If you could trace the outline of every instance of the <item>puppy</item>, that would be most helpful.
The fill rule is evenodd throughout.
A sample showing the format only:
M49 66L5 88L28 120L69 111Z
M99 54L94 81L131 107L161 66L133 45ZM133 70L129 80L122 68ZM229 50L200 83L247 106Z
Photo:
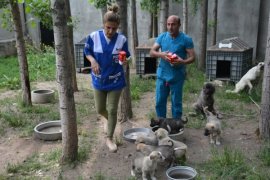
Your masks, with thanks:
M198 113L201 113L204 117L205 115L203 108L207 106L208 107L208 111L213 112L211 113L216 114L216 110L214 108L214 100L215 86L211 83L205 83L196 102L193 105L194 110Z
M169 140L167 143L167 144L156 146L147 145L142 143L137 144L136 146L136 150L140 152L141 152L146 155L153 151L156 151L161 152L165 159L161 161L157 161L159 162L159 164L167 165L167 167L172 167L175 162L175 154L173 141ZM163 163L164 161L165 163L165 164Z
M149 178L152 180L156 180L155 173L157 167L157 163L159 160L161 161L165 159L161 152L157 151L152 151L149 155L145 156L142 153L139 157L135 158L133 162L132 163L131 175L134 176L135 176L138 174L142 174L142 178L143 180L147 180Z
M169 118L160 118L154 119L153 117L150 121L150 126L154 132L158 129L161 128L166 129L169 133L170 134L174 134L179 133L180 130L184 128L184 123L185 125L188 121L187 117L179 119Z
M138 136L135 141L135 144L142 143L149 145L153 145L156 146L158 145L158 141L156 136L147 136L143 134L144 135L138 135Z
M162 139L169 138L169 134L167 130L162 128L159 128L159 129L155 131L155 135L158 141Z
M187 150L187 145L179 141L174 140L170 138L168 133L165 129L161 128L159 128L156 132L155 130L155 134L158 140L158 145L160 146L164 145L168 145L168 144L171 140L173 143L174 153L176 158L180 158L184 157L185 158Z
M213 144L220 145L221 126L221 122L220 121L217 117L217 116L212 113L213 112L208 111L207 106L206 108L205 106L204 111L207 117L207 123L206 123L204 135L206 136L210 136L210 143Z
M234 90L226 90L226 93L238 93L243 90L244 90L247 85L249 88L249 89L248 93L251 94L251 91L253 87L251 83L251 81L253 81L257 79L261 74L264 68L264 62L260 62L260 63L252 68L242 77L238 83L236 83L235 88Z

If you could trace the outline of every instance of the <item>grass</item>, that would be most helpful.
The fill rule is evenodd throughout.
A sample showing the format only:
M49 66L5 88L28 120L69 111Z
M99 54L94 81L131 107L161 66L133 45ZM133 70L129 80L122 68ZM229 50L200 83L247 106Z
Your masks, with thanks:
M259 152L258 156L261 161L262 161L263 165L268 166L269 168L270 164L270 142L264 142L266 143L262 146L260 151Z
M207 162L202 164L196 165L199 172L199 179L206 179L231 179L267 179L268 175L266 169L270 167L269 143L265 143L258 154L258 159L261 163L254 169L246 159L243 152L225 147L223 151L219 149L213 149L211 159ZM4 136L7 131L12 131L19 134L24 137L28 137L32 135L34 126L41 122L49 120L60 120L59 105L57 101L51 104L34 105L33 107L25 107L21 105L20 99L20 95L0 100L0 135ZM78 150L78 163L83 163L88 159L91 154L93 146L96 142L98 130L89 132L85 124L89 119L89 114L95 114L93 95L92 91L82 91L83 99L77 100L76 105L78 128L79 145ZM61 173L58 162L61 156L61 149L53 149L52 151L42 154L33 154L24 161L16 164L9 164L7 168L7 173L11 173L19 179L39 179L36 175L39 172L57 171ZM233 114L246 116L245 120L249 120L253 118L258 109L247 109L247 106L251 106L254 104L245 92L238 94L226 94L225 89L234 89L232 84L226 84L222 87L217 87L215 95L217 109L226 114ZM42 51L38 51L30 48L28 55L30 78L31 82L40 81L55 80L55 60L53 51L49 48ZM185 81L183 102L188 105L184 106L184 114L192 111L191 102L193 102L198 95L205 81L205 77L203 72L197 70L194 64L188 66L187 73L187 80ZM8 89L20 89L19 80L18 60L13 56L8 58L0 58L0 87L1 91ZM155 79L140 77L134 74L131 78L131 96L133 101L138 102L141 98L142 94L148 91L154 91L155 87ZM197 117L190 117L187 127L199 129L203 127L206 122ZM261 89L257 85L251 95L252 99L259 103ZM98 180L107 179L111 179L98 172L96 172L94 179ZM150 111L147 116L150 118L155 116L155 111ZM0 179L6 179L7 175L0 175ZM117 143L122 144L121 139L116 138ZM237 106L231 106L232 103L237 104ZM130 180L135 179L130 176ZM82 177L77 178L82 180Z
M246 159L243 153L239 150L232 149L226 146L223 150L219 150L215 149L212 150L212 156L210 160L204 163L199 165L198 169L202 170L199 176L202 177L200 178L207 177L207 179L251 179L265 179L268 175L264 172L260 172L260 174L256 173L250 165L250 164L246 162Z
M142 94L148 91L153 91L155 86L155 80L152 78L142 78L138 76L132 76L130 82L131 82L131 86L130 88L131 92L131 96L132 100L139 100Z
M36 81L43 81L54 80L56 72L55 74L56 69L55 60L54 50L50 47L45 46L43 50L42 51L34 48L30 46L28 46L28 50L27 57L28 65L29 77L31 82ZM0 65L1 63L0 70L1 73L0 78L0 88L13 89L19 89L20 87L20 82L19 65L17 57L8 57L4 58L0 58Z

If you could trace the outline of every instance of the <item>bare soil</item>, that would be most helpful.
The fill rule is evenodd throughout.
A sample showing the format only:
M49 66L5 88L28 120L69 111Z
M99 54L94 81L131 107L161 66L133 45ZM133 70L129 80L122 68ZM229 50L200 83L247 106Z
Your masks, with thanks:
M122 140L117 153L110 153L105 144L103 130L103 124L96 120L96 114L89 114L88 120L83 126L90 131L94 131L98 130L97 140L92 145L92 150L87 161L78 165L74 168L65 168L58 172L43 172L43 175L49 174L54 179L58 179L60 174L63 179L96 179L96 176L100 174L110 179L123 180L130 178L131 161L131 157L135 150L135 144ZM258 124L259 114L256 114L252 120L248 119L244 116L224 115L223 120L227 126L223 127L221 145L214 148L222 149L227 146L241 149L249 159L254 159L260 147L260 142L255 134ZM35 137L22 138L17 135L16 131L12 130L0 138L0 174L6 174L6 167L8 163L12 164L24 161L26 158L34 153L44 153L56 148L61 148L61 141L43 141L33 138ZM203 135L203 128L199 129L185 128L183 135L178 139L187 144L188 147L186 164L195 168L196 165L206 161L210 158L212 145L209 144L209 139ZM154 91L143 94L140 101L133 103L133 111L134 117L128 121L117 126L116 135L119 138L124 129L135 127L149 127L148 113L154 111L155 98L154 100ZM78 83L79 89L90 89L90 79L89 75L82 74L78 74ZM56 82L42 82L35 85L37 87L48 87L56 89ZM160 180L166 179L165 173L164 169L157 172L157 178ZM0 99L10 96L18 92L9 92L0 93ZM76 100L83 98L84 91L80 91L75 94ZM192 102L183 102L187 104ZM254 107L249 107L256 109L255 104Z

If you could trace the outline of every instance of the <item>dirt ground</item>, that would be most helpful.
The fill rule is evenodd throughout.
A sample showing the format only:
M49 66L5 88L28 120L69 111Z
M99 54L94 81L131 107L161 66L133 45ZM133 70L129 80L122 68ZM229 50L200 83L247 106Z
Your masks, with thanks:
M99 173L109 179L122 180L126 180L130 178L131 160L130 156L135 152L135 146L133 143L123 140L121 145L116 153L110 153L105 145L102 123L96 120L96 115L89 115L89 124L84 125L91 131L98 129L98 143L92 144L93 150L89 156L90 158L85 162L72 169L69 168L62 171L61 176L65 179L97 179L95 178ZM258 125L258 117L255 115L253 120L246 120L244 116L224 115L222 121L226 121L226 125L223 129L222 134L221 145L215 148L221 149L227 146L235 147L244 151L246 156L251 159L254 158L260 146L260 142L255 133L254 133ZM8 163L22 162L26 157L36 152L41 153L46 152L52 149L61 147L61 141L54 142L38 140L32 137L25 138L21 138L16 135L11 133L8 133L0 139L0 152L1 156L0 161L0 174L5 173L5 169ZM185 128L184 132L179 139L188 146L187 156L187 160L186 164L193 167L209 159L211 152L211 146L209 143L209 139L203 135L203 128L199 129ZM149 127L148 113L154 111L154 107L155 101L154 96L154 92L148 92L143 95L140 101L133 104L133 109L134 117L130 120L120 125L118 124L116 135L121 136L122 131L128 128L135 127ZM90 79L89 75L78 74L78 78L79 88L85 89L89 88L89 83ZM38 83L35 87L44 87L49 86L56 89L56 86L54 82ZM165 173L165 169L158 171L157 176L158 180L166 179ZM0 94L0 98L13 95L10 91ZM52 179L57 179L60 173L51 173ZM80 98L81 92L75 93L75 98Z

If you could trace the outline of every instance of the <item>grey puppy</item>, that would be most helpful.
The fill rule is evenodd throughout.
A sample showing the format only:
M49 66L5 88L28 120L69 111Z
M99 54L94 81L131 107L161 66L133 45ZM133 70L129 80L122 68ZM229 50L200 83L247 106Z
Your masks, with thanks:
M210 136L210 143L213 144L220 145L221 126L221 123L220 120L217 118L218 117L209 111L208 110L206 106L204 109L204 111L207 117L207 122L205 126L205 130L204 135L206 136Z
M149 179L150 178L152 180L156 180L155 173L157 166L158 161L161 161L165 159L161 152L157 151L152 151L149 155L145 156L145 155L139 153L139 155L137 152L137 156L132 163L131 175L134 176L138 176L138 174L142 174L142 179L145 180Z
M205 116L204 110L203 107L208 107L208 111L213 112L211 113L216 114L216 111L214 107L214 99L215 87L212 83L206 82L208 83L205 83L196 102L193 105L194 110L198 113L200 113Z
M145 134L141 134L140 136L139 134L135 141L135 144L142 143L150 145L158 145L158 141L156 135L152 136L146 136Z
M156 146L147 145L142 143L137 144L136 148L137 150L137 151L141 152L146 155L153 151L157 151L161 152L165 159L165 161L158 161L160 162L158 163L163 164L163 162L165 162L165 165L166 163L168 167L172 167L174 163L176 158L175 159L175 154L173 141L169 140L168 140L166 144L162 145Z

